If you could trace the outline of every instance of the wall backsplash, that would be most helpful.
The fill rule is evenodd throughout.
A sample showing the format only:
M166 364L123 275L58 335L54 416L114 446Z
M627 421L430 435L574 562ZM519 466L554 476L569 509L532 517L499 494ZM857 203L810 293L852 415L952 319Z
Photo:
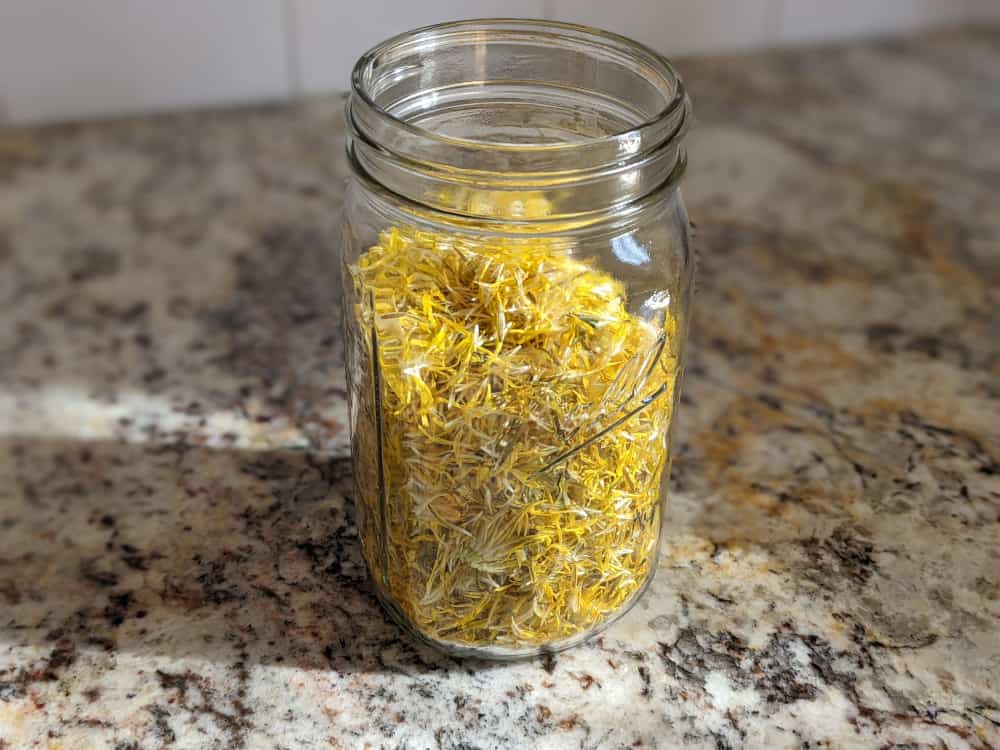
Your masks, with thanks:
M207 0L91 0L83 4L54 0L1 0L0 5L0 124L21 124L284 98L298 94L343 90L347 86L351 64L361 51L384 37L419 25L464 17L511 16L548 18L596 25L638 38L672 56L875 34L888 34L936 25L1000 19L998 0L843 0L837 4L819 0L569 0L363 0Z

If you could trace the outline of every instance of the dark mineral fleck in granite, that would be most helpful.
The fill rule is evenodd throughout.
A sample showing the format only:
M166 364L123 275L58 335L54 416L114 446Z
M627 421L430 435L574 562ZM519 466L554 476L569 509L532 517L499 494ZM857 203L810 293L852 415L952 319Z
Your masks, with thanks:
M366 583L353 517L338 320L337 244L342 177L340 102L332 97L284 107L171 116L0 132L0 748L265 748L1000 747L1000 29L969 29L901 40L681 61L698 115L685 188L700 251L697 305L664 551L653 588L629 616L594 643L554 657L507 665L452 660L415 646L386 620Z

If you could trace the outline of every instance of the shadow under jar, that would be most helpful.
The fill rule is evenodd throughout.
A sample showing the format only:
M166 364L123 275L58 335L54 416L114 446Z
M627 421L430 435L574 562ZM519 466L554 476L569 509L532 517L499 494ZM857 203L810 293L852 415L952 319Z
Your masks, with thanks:
M565 648L592 636L634 605L655 572L670 461L670 433L679 391L692 271L687 218L678 185L687 163L681 141L691 113L682 82L664 57L625 38L584 27L522 20L479 20L434 26L397 36L365 53L354 69L348 112L351 171L344 221L345 328L359 533L375 589L392 616L414 636L450 653L507 659Z

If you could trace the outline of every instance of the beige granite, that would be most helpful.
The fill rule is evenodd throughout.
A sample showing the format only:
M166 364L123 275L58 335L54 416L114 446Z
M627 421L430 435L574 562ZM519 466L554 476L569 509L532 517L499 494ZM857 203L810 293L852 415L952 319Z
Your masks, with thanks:
M654 585L637 607L597 641L553 658L499 665L443 657L410 642L383 616L365 578L353 520L335 278L341 180L340 103L335 97L286 107L178 115L0 133L0 748L239 748L1000 747L1000 29L941 32L906 40L681 61L697 116L685 189L701 252L693 342L680 420L665 549Z

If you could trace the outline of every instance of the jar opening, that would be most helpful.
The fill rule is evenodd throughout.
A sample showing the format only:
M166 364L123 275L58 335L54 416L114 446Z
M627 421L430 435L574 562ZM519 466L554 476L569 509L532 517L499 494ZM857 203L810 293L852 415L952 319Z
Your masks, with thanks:
M448 23L408 32L378 45L360 58L353 72L348 114L351 132L348 146L356 168L386 189L418 204L467 216L518 219L489 213L495 204L525 204L523 199L469 200L469 190L521 194L526 200L543 193L551 216L575 215L638 200L670 179L684 159L681 143L691 109L681 80L665 57L638 43L597 29L545 21L491 19Z

